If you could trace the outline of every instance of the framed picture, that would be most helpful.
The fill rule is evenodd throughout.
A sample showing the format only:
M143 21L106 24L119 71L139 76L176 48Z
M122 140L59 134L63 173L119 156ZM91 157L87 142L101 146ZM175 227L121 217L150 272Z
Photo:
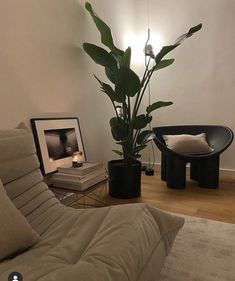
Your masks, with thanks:
M72 164L72 156L74 152L80 151L83 153L84 161L86 161L86 157L78 118L72 117L70 118L34 118L30 120L35 141L37 152L40 162L42 173L45 175L56 171L57 167L61 166L65 164Z

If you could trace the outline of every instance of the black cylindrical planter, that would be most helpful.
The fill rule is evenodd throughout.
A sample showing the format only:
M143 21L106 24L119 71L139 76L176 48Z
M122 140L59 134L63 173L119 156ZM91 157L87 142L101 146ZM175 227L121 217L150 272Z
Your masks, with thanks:
M108 162L109 178L109 193L112 197L125 199L139 197L141 194L141 162L137 161L133 164L129 166L124 165L123 160L112 160Z

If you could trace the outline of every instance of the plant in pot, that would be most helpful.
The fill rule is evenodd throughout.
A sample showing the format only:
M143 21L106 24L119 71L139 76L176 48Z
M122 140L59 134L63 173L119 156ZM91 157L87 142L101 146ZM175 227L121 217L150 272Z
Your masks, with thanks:
M151 139L152 131L146 128L152 120L152 113L157 109L171 105L172 101L157 101L147 106L145 112L140 112L141 104L147 87L153 75L159 70L171 65L175 59L163 59L166 55L177 47L186 39L201 29L202 25L200 24L189 29L189 31L178 38L174 44L162 47L159 53L155 56L150 49L145 69L141 78L131 69L131 49L129 46L125 51L115 47L110 27L104 21L100 19L94 11L90 3L86 2L85 7L90 14L101 36L101 41L105 48L89 43L84 43L83 48L88 55L92 58L94 62L104 67L105 73L110 83L103 82L95 75L94 75L99 83L101 90L110 98L114 111L115 116L109 121L113 138L120 147L120 150L112 150L122 158L119 160L112 160L108 162L109 178L109 192L111 196L118 198L132 198L140 196L141 192L141 163L138 159L141 151L147 146L147 142Z

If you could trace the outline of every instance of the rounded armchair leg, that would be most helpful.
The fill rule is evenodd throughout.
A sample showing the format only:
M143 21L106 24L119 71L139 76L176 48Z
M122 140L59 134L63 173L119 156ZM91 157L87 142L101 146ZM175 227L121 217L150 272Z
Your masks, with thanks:
M219 182L219 167L220 157L218 156L210 158L200 161L200 173L199 186L207 188L218 188Z
M183 189L185 188L186 174L186 164L184 160L178 157L170 156L168 154L167 159L167 185L169 188L178 189Z
M200 177L200 166L198 161L194 161L190 163L190 179L194 180L195 181L199 181Z
M166 181L167 179L167 155L165 153L161 153L161 180Z

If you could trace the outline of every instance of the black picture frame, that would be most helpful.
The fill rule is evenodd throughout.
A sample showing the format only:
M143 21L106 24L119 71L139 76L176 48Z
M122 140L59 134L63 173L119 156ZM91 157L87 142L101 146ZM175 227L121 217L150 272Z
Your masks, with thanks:
M82 136L78 117L56 117L54 118L31 118L30 120L35 143L38 156L40 163L40 167L42 172L44 176L52 173L56 171L58 167L68 164L72 164L72 154L77 151L82 151L84 157L84 161L86 161L86 155Z

